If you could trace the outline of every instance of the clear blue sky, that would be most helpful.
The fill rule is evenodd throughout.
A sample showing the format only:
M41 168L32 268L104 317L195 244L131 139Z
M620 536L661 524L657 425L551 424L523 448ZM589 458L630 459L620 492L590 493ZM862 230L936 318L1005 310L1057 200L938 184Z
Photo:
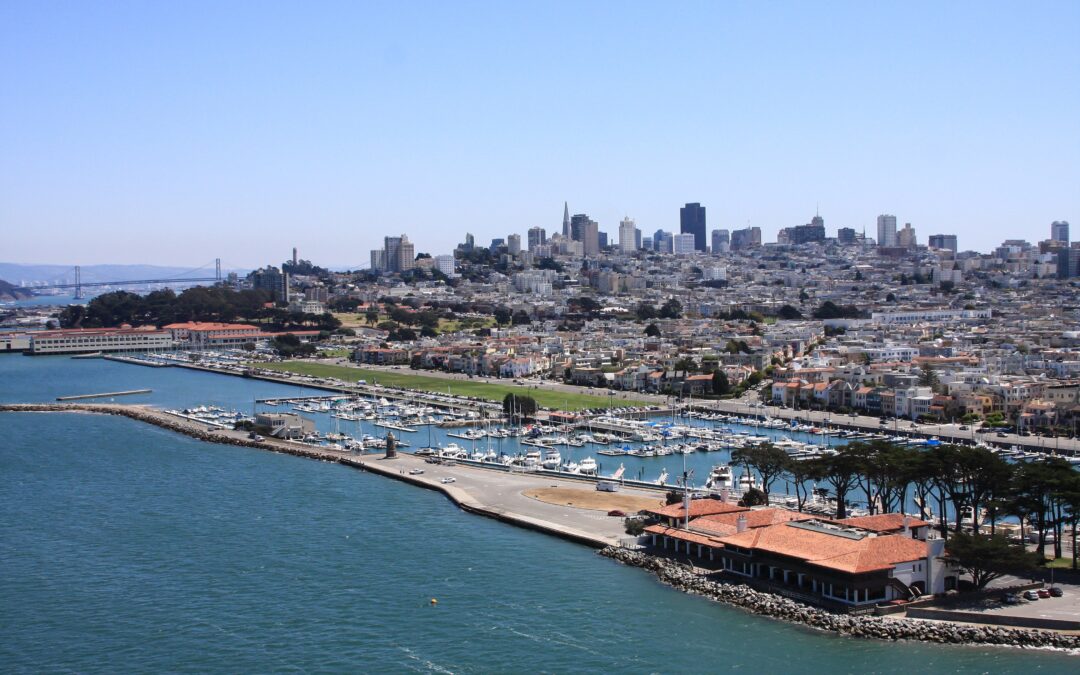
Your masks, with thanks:
M962 248L988 249L1006 238L1044 239L1054 219L1067 219L1080 232L1080 2L744 2L665 3L447 2L7 2L0 5L0 259L8 262L201 264L218 256L235 267L281 262L295 244L303 257L334 266L365 264L384 234L407 233L421 252L446 253L470 230L482 242L539 224L551 232L560 227L563 201L595 218L614 237L620 217L633 216L644 231L678 228L678 207L689 200L707 205L709 229L759 225L771 241L780 227L806 223L819 205L830 237L843 225L871 231L880 212L914 224L921 244L930 233L958 233Z

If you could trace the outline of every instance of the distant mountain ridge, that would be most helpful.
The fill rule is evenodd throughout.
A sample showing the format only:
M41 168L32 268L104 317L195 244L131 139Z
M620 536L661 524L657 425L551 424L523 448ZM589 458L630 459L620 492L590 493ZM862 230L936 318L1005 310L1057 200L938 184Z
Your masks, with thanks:
M160 278L193 277L212 277L215 271L212 264L193 273L191 267L160 266L152 265L117 265L104 264L81 266L81 281L87 282L125 281ZM40 283L72 283L74 279L74 265L0 263L0 279L5 279L13 285ZM222 270L223 275L233 271L244 273L248 270Z

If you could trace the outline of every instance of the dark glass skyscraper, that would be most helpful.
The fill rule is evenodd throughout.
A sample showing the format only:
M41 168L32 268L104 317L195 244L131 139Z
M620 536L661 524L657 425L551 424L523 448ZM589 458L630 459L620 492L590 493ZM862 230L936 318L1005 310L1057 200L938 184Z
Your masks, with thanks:
M680 209L680 233L694 235L694 247L696 251L706 251L706 209L698 203L688 203Z

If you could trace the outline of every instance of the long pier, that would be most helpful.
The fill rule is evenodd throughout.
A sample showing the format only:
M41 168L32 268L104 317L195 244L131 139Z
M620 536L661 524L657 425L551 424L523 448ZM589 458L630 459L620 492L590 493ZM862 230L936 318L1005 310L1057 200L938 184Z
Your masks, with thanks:
M113 392L75 395L56 397L56 401L71 401L89 399L112 397L145 394L152 393L152 389L140 389L136 390L132 390Z

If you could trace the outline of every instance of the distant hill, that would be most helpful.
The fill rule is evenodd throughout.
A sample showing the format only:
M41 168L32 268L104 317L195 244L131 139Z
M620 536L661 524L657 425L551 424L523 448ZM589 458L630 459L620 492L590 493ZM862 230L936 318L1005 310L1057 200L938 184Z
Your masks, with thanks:
M0 278L0 300L7 301L23 299L32 297L31 293L19 289Z
M186 276L195 277L211 277L215 274L213 264L194 273L190 267L157 266L153 265L106 265L81 266L81 278L83 282L126 281L157 278L170 278ZM8 279L15 285L38 283L52 283L65 282L70 283L74 281L74 266L68 265L0 263L0 279ZM223 275L231 271L246 272L246 270L223 270Z

